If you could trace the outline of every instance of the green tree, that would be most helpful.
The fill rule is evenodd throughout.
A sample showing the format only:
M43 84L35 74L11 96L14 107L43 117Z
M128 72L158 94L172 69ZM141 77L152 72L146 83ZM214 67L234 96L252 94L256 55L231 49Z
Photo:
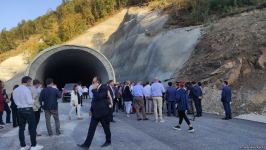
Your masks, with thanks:
M5 28L1 31L0 36L0 49L1 53L12 49L16 47L16 45L14 41L15 37L12 32L8 32Z

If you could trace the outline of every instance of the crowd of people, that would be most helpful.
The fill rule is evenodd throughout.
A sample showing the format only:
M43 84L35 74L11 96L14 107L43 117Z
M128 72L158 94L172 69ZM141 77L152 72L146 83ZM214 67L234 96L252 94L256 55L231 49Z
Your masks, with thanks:
M70 103L71 109L69 113L69 120L72 119L73 112L76 112L77 119L82 120L81 108L83 103L83 99L89 98L91 103L90 116L91 114L91 121L86 140L83 144L78 145L79 147L86 148L90 147L96 128L100 121L106 135L106 141L102 146L109 146L111 142L110 122L115 122L114 118L114 114L120 111L125 113L128 118L135 113L138 121L145 120L150 120L149 115L153 114L155 123L165 123L164 112L170 117L179 117L179 123L172 128L177 130L181 130L181 125L184 119L188 126L188 132L194 132L194 129L187 115L189 113L194 114L194 108L196 109L195 113L195 117L202 117L202 106L201 102L203 97L202 87L200 82L169 82L167 87L157 77L151 82L144 83L141 81L136 82L130 81L126 81L122 83L116 83L111 79L104 85L99 77L94 77L92 83L88 88L80 83L75 84L71 93ZM4 88L4 84L0 80L0 127L3 128L5 124L2 118L4 112L6 112L6 124L11 124L11 112L12 114L13 128L19 126L19 137L21 149L28 149L25 143L25 137L24 133L26 124L28 124L32 150L41 149L44 147L36 143L36 136L41 136L37 129L40 119L41 112L44 111L48 135L53 136L51 125L51 116L55 121L56 135L61 135L58 107L58 100L62 97L61 93L54 83L53 79L46 79L44 87L39 80L33 80L33 86L31 77L26 76L22 78L21 85L15 85L9 99L7 92ZM232 119L230 103L231 103L231 91L227 81L224 81L221 100L223 104L225 112L225 120Z

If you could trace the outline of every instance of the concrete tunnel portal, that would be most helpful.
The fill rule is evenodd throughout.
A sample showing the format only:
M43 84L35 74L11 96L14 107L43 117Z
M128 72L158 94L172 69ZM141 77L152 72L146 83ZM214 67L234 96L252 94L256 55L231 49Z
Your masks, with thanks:
M34 60L30 64L26 71L26 74L34 79L38 79L44 82L48 78L53 78L55 83L57 84L58 88L62 88L66 83L73 83L82 82L83 85L87 85L91 84L92 78L95 76L100 76L104 83L110 79L115 80L115 73L113 68L111 64L105 56L99 52L90 48L81 46L71 45L60 45L58 46L52 47L45 50L38 54Z

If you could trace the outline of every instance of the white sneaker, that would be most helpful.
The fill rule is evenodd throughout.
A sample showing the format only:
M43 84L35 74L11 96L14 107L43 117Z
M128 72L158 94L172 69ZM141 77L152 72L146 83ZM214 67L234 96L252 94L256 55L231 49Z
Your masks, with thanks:
M20 150L29 150L31 148L28 146L24 146L26 147L21 147Z
M127 113L127 117L130 117L129 113L128 115Z
M37 146L31 147L31 150L39 150L43 149L43 146L41 145L37 145L39 144L35 145Z
M161 121L160 119L160 123L164 123L166 121L162 119Z

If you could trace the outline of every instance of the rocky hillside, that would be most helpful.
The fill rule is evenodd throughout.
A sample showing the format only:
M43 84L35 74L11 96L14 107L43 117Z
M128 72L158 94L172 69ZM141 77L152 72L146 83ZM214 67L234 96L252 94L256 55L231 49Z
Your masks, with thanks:
M160 10L150 11L137 11L133 8L128 10L128 12L123 21L118 29L101 48L102 53L105 54L112 64L115 70L117 79L120 81L129 80L137 80L150 81L155 77L159 77L164 80L170 78L176 69L181 68L184 63L189 59L190 55L198 41L198 40L201 35L201 27L199 26L182 28L166 28L166 25L169 18L169 15Z
M257 11L259 10L230 17L224 18L208 26L205 30L205 34L201 39L189 59L181 70L177 72L176 76L178 79L202 81L205 87L204 109L208 111L219 113L223 113L223 112L220 102L220 89L222 80L228 80L233 88L233 112L236 114L248 113L253 112L261 113L265 112L266 100L266 45L265 41L266 37L266 10Z

